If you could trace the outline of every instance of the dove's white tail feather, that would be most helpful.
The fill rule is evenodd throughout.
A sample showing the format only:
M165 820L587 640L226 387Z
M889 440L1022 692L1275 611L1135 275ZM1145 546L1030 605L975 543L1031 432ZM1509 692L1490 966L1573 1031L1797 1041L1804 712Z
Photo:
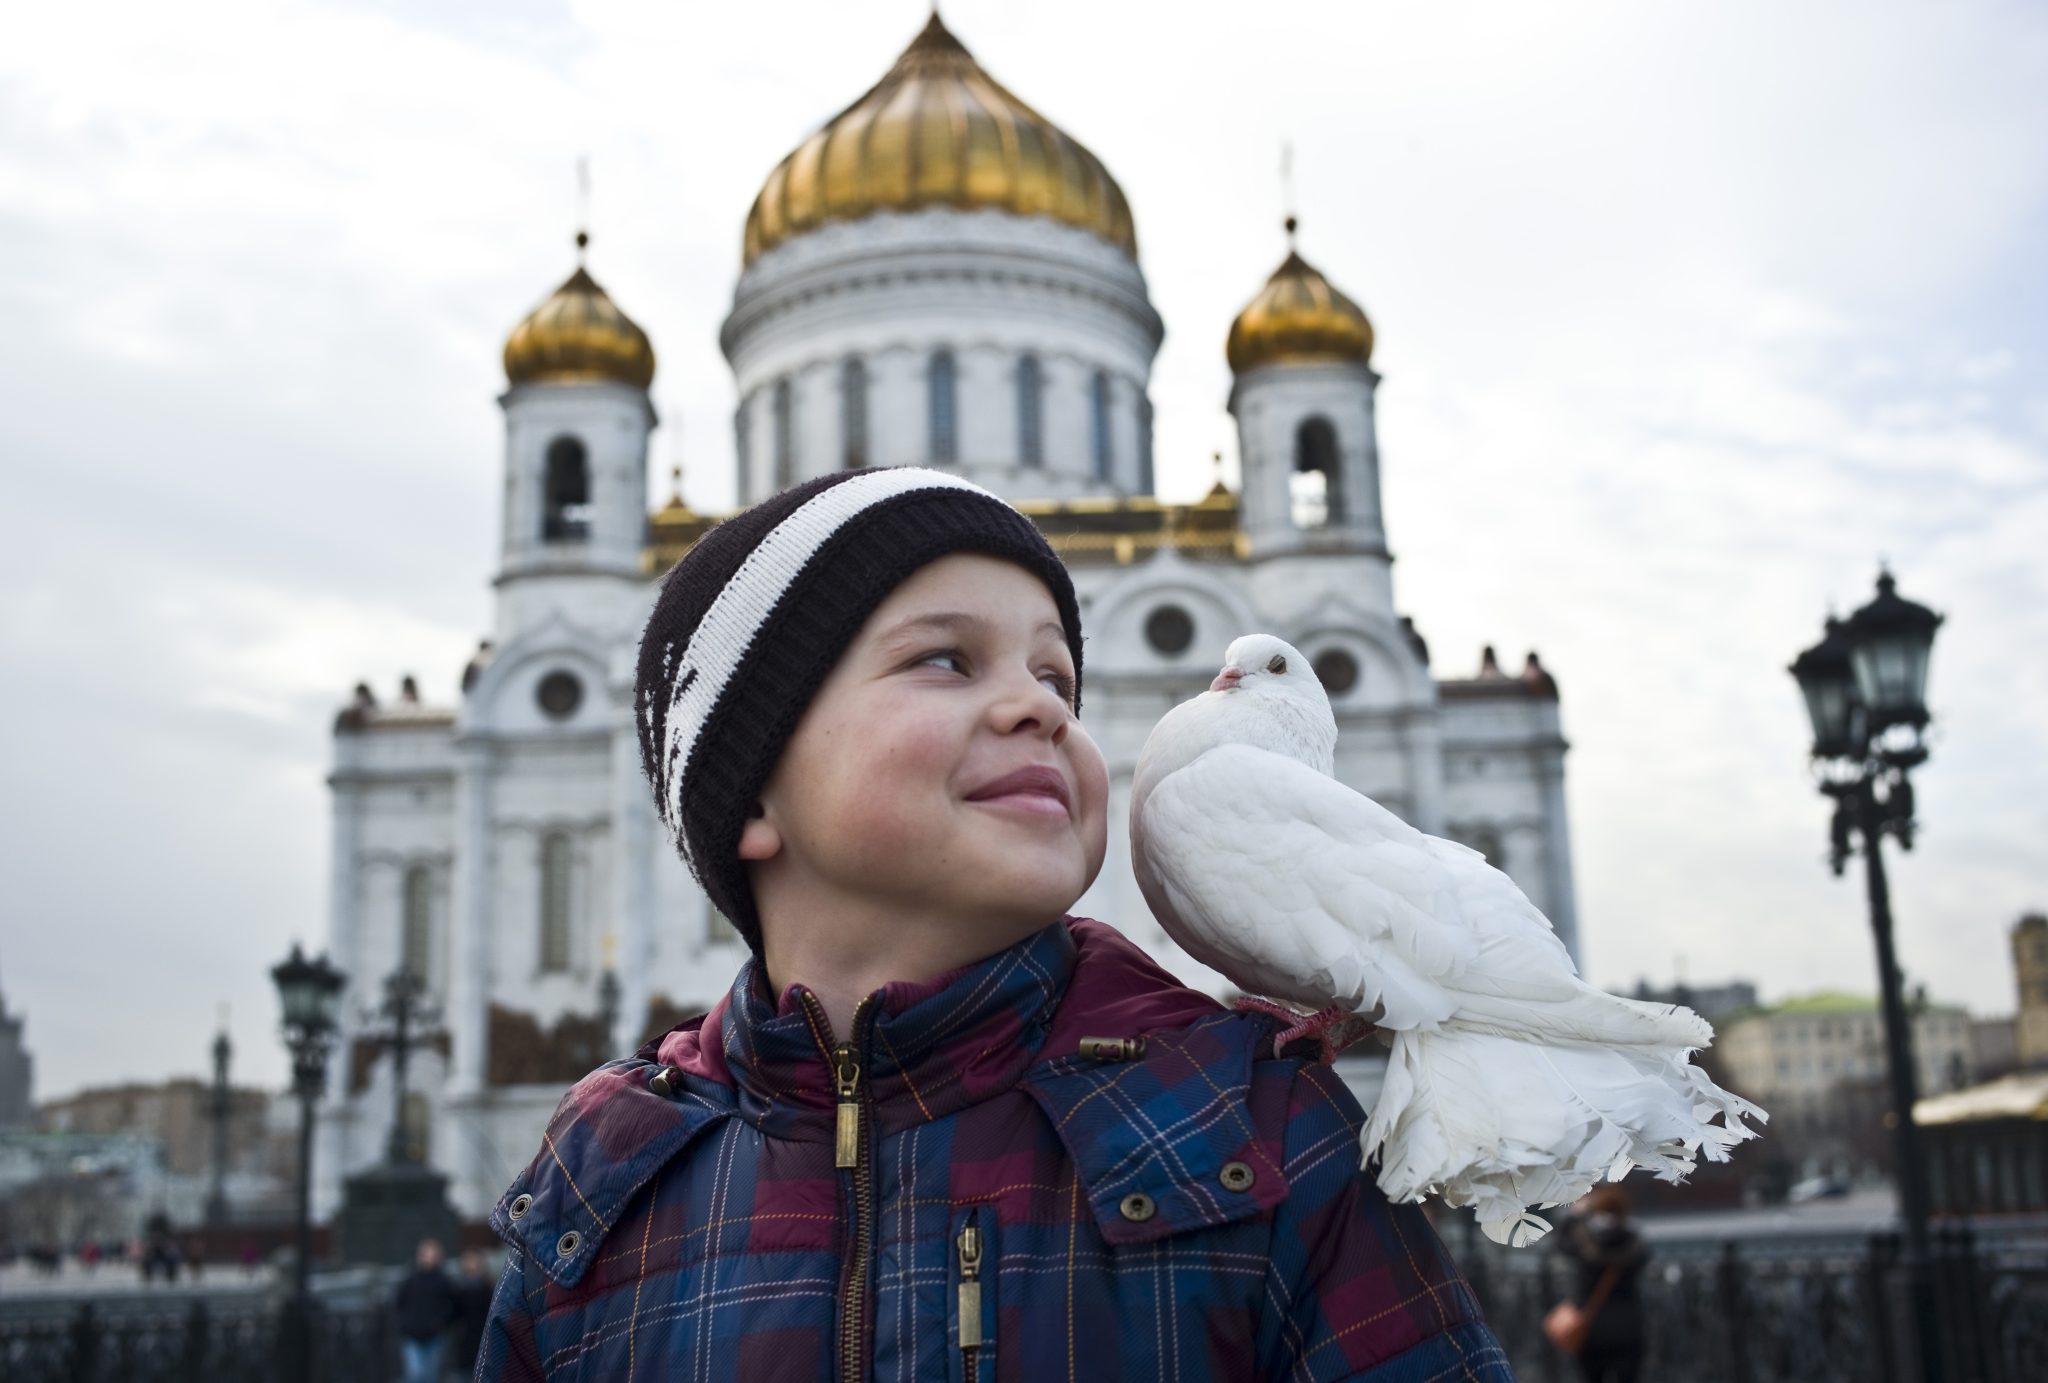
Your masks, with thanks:
M1685 1060L1685 1048L1609 1047L1568 1043L1548 1045L1466 1028L1461 1017L1433 1031L1396 1032L1383 1087L1364 1134L1366 1158L1384 1152L1377 1180L1390 1199L1410 1202L1439 1191L1451 1205L1473 1205L1482 1229L1499 1243L1534 1243L1550 1226L1527 1209L1571 1203L1597 1183L1641 1166L1673 1182L1693 1170L1698 1149L1715 1161L1727 1160L1729 1146L1757 1135L1741 1119L1767 1119L1762 1109L1716 1086ZM1718 1112L1724 1124L1707 1123Z

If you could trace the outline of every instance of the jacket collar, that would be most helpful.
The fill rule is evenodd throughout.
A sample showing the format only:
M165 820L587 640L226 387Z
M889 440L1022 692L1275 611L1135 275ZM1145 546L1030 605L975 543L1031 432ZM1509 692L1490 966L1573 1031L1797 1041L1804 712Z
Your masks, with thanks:
M878 1132L885 1134L942 1117L1013 1085L1038 1056L1074 971L1078 947L1066 917L992 956L923 984L891 983L864 1000L851 1032L832 1034L813 992L795 984L771 1001L756 960L743 966L730 991L696 1031L681 1029L661 1041L659 1056L689 1074L733 1087L740 1115L774 1136L817 1142L832 1137L837 1096L835 1047L846 1043L858 1063L864 1096Z

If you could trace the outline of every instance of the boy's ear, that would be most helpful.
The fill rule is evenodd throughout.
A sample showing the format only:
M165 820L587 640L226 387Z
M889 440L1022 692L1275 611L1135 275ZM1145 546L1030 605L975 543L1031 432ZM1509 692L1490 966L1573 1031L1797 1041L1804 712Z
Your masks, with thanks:
M738 846L738 857L744 861L766 860L779 853L781 846L780 832L770 819L761 803L756 802L743 826Z

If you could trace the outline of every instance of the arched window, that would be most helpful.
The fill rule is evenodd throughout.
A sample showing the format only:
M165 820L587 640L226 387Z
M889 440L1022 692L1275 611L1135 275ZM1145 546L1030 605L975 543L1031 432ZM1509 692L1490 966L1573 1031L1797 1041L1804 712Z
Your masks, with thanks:
M544 973L567 972L570 960L573 850L568 835L556 833L544 838L541 852L539 969Z
M1294 523L1301 528L1319 528L1339 523L1344 519L1337 437L1333 425L1325 418L1317 416L1304 420L1297 429L1295 441L1295 463L1290 485Z
M742 504L748 503L751 494L750 471L751 412L755 394L742 399L734 415L736 470L736 495Z
M1034 467L1043 465L1042 430L1042 374L1039 360L1035 355L1027 354L1019 359L1016 376L1019 456L1022 465Z
M950 351L940 350L931 356L928 369L929 450L931 461L939 463L951 463L957 459L957 410L955 361Z
M1155 486L1154 465L1154 411L1147 394L1141 392L1138 401L1139 493L1148 496L1154 493Z
M1091 381L1090 399L1091 413L1092 465L1094 479L1105 480L1110 478L1113 458L1112 453L1110 408L1110 382L1106 372L1096 370Z
M581 540L588 537L591 514L589 470L586 451L580 440L572 436L561 436L550 443L545 456L545 507L543 521L543 538L547 541Z
M858 469L868 466L868 378L865 363L857 357L845 360L841 373L841 413L843 466L847 469Z
M429 978L432 933L431 926L432 878L427 865L413 865L405 874L403 889L403 913L401 951L401 963L406 973L423 982Z
M793 393L790 381L785 378L776 383L773 395L773 440L774 488L779 491L794 483Z

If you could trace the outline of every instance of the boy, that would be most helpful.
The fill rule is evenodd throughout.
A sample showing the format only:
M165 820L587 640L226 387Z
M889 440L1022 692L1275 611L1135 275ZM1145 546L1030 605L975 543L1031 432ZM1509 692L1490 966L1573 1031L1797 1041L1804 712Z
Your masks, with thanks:
M1110 927L1065 914L1098 873L1106 849L1107 767L1080 722L1082 638L1071 580L1031 521L985 490L939 471L903 468L835 473L787 491L713 529L667 576L642 642L636 708L646 772L677 850L756 953L717 1007L577 1084L491 1220L514 1250L492 1306L478 1379L1083 1379L1510 1380L1503 1354L1418 1206L1390 1206L1357 1164L1361 1111L1325 1065L1271 1055L1272 1020L1233 1012L1180 985Z

